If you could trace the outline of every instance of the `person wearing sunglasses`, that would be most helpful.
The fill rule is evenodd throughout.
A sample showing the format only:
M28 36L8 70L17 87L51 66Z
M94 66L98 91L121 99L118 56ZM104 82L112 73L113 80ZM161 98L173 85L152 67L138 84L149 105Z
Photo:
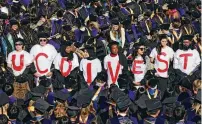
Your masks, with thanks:
M154 74L159 78L157 78L159 81L157 85L159 90L162 92L162 97L164 93L165 92L168 85L168 76L169 78L168 72L170 64L171 61L173 60L174 52L172 48L168 46L168 42L167 35L165 34L160 34L159 37L159 41L160 41L158 45L151 51L150 55L150 59L151 63L154 63L154 68L156 73Z
M13 74L16 76L18 76L23 73L26 68L26 66L30 65L32 62L32 57L28 52L24 50L24 40L19 38L20 39L16 39L15 44L15 50L13 52L9 53L7 61L8 68L9 67L13 70Z
M51 67L53 67L52 64L54 59L57 54L57 52L53 45L48 44L48 40L47 38L49 37L47 33L42 32L38 34L39 42L40 43L35 45L31 48L30 53L33 56L34 60L33 60L35 65L36 71L36 73L34 75L36 78L37 79L42 76L52 77L50 76L52 76ZM36 80L37 85L38 85L38 81Z
M143 43L136 43L138 44L134 44L136 45L134 53L134 57L131 70L134 76L134 82L132 82L136 85L141 85L140 82L143 79L146 72L146 60L145 51L145 47Z

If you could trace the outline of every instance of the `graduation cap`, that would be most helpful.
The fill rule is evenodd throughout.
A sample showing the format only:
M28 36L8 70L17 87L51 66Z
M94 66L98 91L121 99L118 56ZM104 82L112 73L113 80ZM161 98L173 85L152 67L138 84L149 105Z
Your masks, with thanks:
M63 10L58 10L57 13L57 17L63 17Z
M95 57L96 56L95 49L93 46L85 46L85 48L89 55L89 57Z
M168 5L168 9L174 10L172 9L177 9L178 6L177 3L171 3Z
M128 75L124 74L123 74L119 75L119 76L117 81L120 89L127 89L128 87L129 82Z
M31 90L32 92L36 93L45 94L46 90L46 88L44 86L40 85L36 87Z
M57 91L54 95L55 98L60 101L65 102L68 98L70 95L68 92L64 92L61 90L59 91Z
M119 25L121 23L117 20L119 19L112 19L111 22L112 25Z
M170 26L170 24L167 24L165 23L160 25L160 29L165 30L169 30Z
M124 96L120 96L116 102L116 107L117 105L118 110L123 111L124 111L130 106L131 102L127 95L122 95Z
M18 25L19 27L19 22L17 20L13 19L11 21L10 19L10 23L11 27L13 25Z
M201 103L201 89L199 89L195 98L195 102L196 101L199 103Z
M151 10L147 9L147 11L146 9L143 15L145 16L143 17L150 17L152 13Z
M93 92L87 88L86 89L82 89L80 90L76 99L77 99L77 106L79 107L86 108L91 102L93 96Z
M146 104L145 101L149 99L147 95L145 94L143 94L139 99L135 101L136 105L138 105L138 107L142 108L140 109L145 109L146 108Z
M167 39L167 34L160 34L158 35L159 37L160 42L162 39Z
M64 88L62 82L54 80L53 84L52 82L53 89L54 91L58 91L63 89Z
M44 32L40 32L38 35L38 38L48 38L50 36L48 34Z
M9 103L9 98L7 94L3 92L1 93L0 94L0 100L1 98L0 103L0 107L4 106L5 104Z
M148 112L159 109L162 107L161 101L158 99L149 99L151 100L146 100L145 103L146 103L147 111L150 111Z
M98 74L96 78L97 81L102 80L100 81L106 82L107 80L107 73L104 71L103 71L99 73Z
M190 24L191 23L191 19L187 17L182 17L182 23L186 25L186 24Z
M188 77L184 77L179 83L178 85L179 85L188 89L190 89L192 87L192 83L190 81Z
M118 0L118 3L126 3L127 0Z
M47 78L43 79L40 79L42 77L38 78L41 80L40 81L39 85L44 86L46 88L50 87L52 83L52 80Z
M187 40L192 41L194 36L192 35L184 35L181 37L182 41Z
M76 117L79 113L80 112L80 108L79 108L76 106L68 106L68 110L67 111L68 117L72 118Z
M71 31L72 29L71 25L64 25L62 26L65 31Z
M78 86L78 84L77 79L71 76L67 76L65 79L65 83L64 84L66 89L69 89L70 88L74 90L77 90Z
M171 105L171 106L177 101L177 97L167 97L169 98L165 98L162 103L162 104L167 105Z
M193 18L195 18L196 19L201 17L201 12L194 10L192 10L191 14Z
M96 16L92 14L89 15L89 20L92 21L96 22L97 20L97 16Z
M0 14L0 19L8 19L8 15L6 13L2 12Z
M35 92L30 91L26 93L25 97L25 101L27 101L31 100L35 101L43 96L43 94Z
M18 38L16 40L15 38L15 43L20 42L23 44L25 43L24 39Z
M153 78L149 80L148 84L151 88L155 88L157 86L158 80L158 79Z
M36 109L43 114L48 111L49 107L50 107L49 103L42 99L40 99L36 100L36 101L33 105L35 108Z

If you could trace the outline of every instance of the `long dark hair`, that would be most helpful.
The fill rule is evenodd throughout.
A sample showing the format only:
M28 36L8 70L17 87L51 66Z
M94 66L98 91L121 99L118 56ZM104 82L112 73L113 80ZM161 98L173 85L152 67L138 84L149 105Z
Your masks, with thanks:
M168 41L167 37L163 36L160 36L159 38L159 42L156 47L157 54L160 55L162 50L161 40L164 39L166 39Z
M138 55L138 50L140 46L145 46L142 44L140 45L138 45L137 48L135 48L133 56L133 61ZM142 55L141 55L143 59L145 65L146 61L146 57L145 59L146 55L145 53Z

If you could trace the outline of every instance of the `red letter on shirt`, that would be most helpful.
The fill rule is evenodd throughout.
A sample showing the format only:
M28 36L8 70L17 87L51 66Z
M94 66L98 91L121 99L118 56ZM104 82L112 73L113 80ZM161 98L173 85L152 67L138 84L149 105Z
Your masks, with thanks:
M139 64L143 64L144 63L143 60L134 60L133 63L133 71L132 69L133 74L142 74L144 72L142 71L137 71L136 68L140 68L142 67L136 65Z
M193 56L193 54L191 53L184 53L186 54L182 54L178 57L184 57L184 64L183 68L186 69L187 68L188 58L189 57Z
M164 69L163 69L158 68L158 70L157 68L158 72L163 73L168 71L168 62L167 61L160 58L160 55L166 56L166 53L163 52L159 55L157 55L157 60L160 62L162 62L166 64L166 68Z
M71 60L68 60L68 61L67 60L66 58L62 58L61 61L60 68L61 74L65 77L67 77L70 73L72 68L72 64ZM66 60L68 62L69 63L69 67L65 73L64 70L64 63Z
M20 65L18 66L17 67L15 63L16 55L12 55L12 63L13 69L17 71L21 71L23 69L24 65L24 55L22 55L24 54L20 55Z
M92 69L91 63L87 63L87 70L86 68L87 72L87 83L91 83L92 81L92 76L91 67Z
M48 58L48 55L44 53L39 53L36 57L35 59L36 63L36 67L39 73L43 74L44 73L48 72L48 69L42 70L41 71L38 65L38 58L41 56L45 56L43 57Z

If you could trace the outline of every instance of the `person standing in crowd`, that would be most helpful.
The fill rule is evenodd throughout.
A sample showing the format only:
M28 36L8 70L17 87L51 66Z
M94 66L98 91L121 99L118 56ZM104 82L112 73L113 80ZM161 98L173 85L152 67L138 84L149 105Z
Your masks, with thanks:
M86 47L86 51L88 55L88 57L81 60L80 65L80 71L84 72L83 73L83 76L88 86L92 86L95 84L93 83L95 79L98 76L96 75L102 71L102 68L100 60L97 58L96 57L95 50L94 52L94 47L92 47L88 46L90 47Z
M170 64L173 59L174 52L172 48L171 48L166 44L168 43L167 36L164 34L163 34L159 36L160 43L157 46L157 47L153 49L150 55L151 61L153 64L154 62L154 67L156 72L155 74L157 77L159 81L160 82L156 85L158 85L158 89L162 92L162 97L165 91L168 86L168 76L169 78L168 72L170 65Z
M57 55L57 51L56 50L52 45L48 44L48 34L44 33L39 33L38 37L39 39L39 44L34 45L31 49L30 52L31 55L33 56L34 60L35 67L37 71L34 75L37 79L38 78L42 76L44 76L51 77L52 75L51 69L53 60L54 60L56 55ZM36 85L38 85L38 80L36 80Z
M27 78L29 71L29 69L31 65L33 59L31 55L27 52L24 49L24 40L22 39L16 39L15 44L15 48L16 50L10 53L9 53L7 61L7 66L11 68L15 77L15 81L13 85L14 85L14 96L17 98L24 98L27 91L28 90L30 90L28 81L30 81L31 80Z
M108 86L110 86L112 84L117 84L117 80L120 73L121 75L123 72L123 70L128 70L126 57L122 55L121 56L121 52L119 55L119 47L118 49L119 43L115 41L114 41L109 44L109 48L111 53L107 55L104 59L104 67L106 71L107 69L108 79ZM126 61L126 63L124 63L124 58Z
M123 28L118 20L114 19L114 21L113 19L111 23L112 25L112 29L110 31L110 39L111 41L115 41L118 42L120 47L123 48L124 48L125 42L125 32L124 28Z
M146 64L146 59L145 50L146 50L144 45L143 43L139 43L138 45L137 43L134 53L134 59L133 61L131 70L134 75L134 82L132 82L136 85L141 85L140 83L142 79L143 79L146 72L147 65Z
M180 49L178 49L174 55L174 57L173 68L176 69L180 70L181 72L186 74L187 75L188 75L197 68L197 67L200 63L200 58L199 54L197 50L193 48L193 42L192 44L193 36L191 35L184 35L181 42L182 42L182 45Z
M66 41L66 43L65 41L61 47L60 52L61 53L58 53L53 62L56 71L54 71L54 77L53 77L56 81L61 82L64 86L65 82L64 79L70 75L72 76L76 76L78 71L79 64L78 57L75 53L72 52L72 42L70 41Z

